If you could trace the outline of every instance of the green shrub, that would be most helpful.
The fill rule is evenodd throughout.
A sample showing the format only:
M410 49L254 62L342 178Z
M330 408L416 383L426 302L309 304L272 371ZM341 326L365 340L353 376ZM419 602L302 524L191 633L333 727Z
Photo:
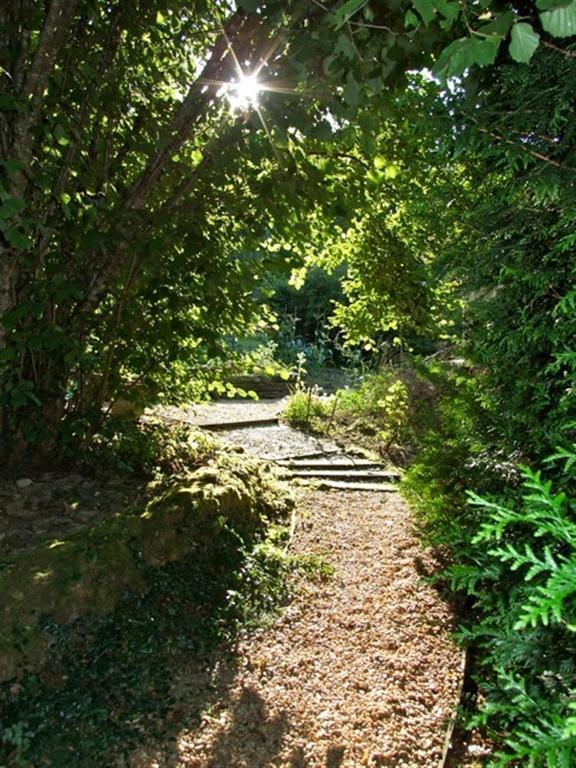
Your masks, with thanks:
M159 421L136 422L112 418L105 421L101 429L81 446L70 458L86 467L98 470L114 469L145 477L156 477L166 474L180 473L194 469L205 464L216 452L217 442L205 432L182 425L171 426Z
M312 387L308 389L298 389L292 394L282 414L285 419L295 426L303 427L316 432L325 432L330 414L331 410L332 398L321 397Z
M425 420L417 416L423 404L427 402L434 388L410 366L400 368L391 368L366 375L359 387L339 389L333 397L320 397L314 389L305 390L300 388L293 394L284 412L284 417L293 424L310 428L318 432L350 432L356 441L370 443L370 447L377 448L401 462L414 450L417 436Z
M523 471L523 490L519 500L510 495L489 499L470 493L470 506L481 519L476 534L466 548L461 547L457 562L447 570L453 589L460 590L474 600L472 616L459 633L461 639L479 650L479 686L484 698L481 710L472 723L487 725L503 748L493 759L492 766L518 765L548 768L569 768L576 759L576 601L576 500L572 472L576 459L574 451L562 451L565 467L556 491L540 472Z
M496 442L491 423L496 417L490 403L484 399L481 378L470 370L451 364L435 363L426 367L419 365L419 375L430 382L433 389L429 397L415 399L410 418L411 462L401 484L402 493L417 511L419 527L428 542L457 548L460 542L468 542L477 531L478 513L466 503L466 490L472 488L488 493L496 493L518 486L520 479L517 464L520 457Z

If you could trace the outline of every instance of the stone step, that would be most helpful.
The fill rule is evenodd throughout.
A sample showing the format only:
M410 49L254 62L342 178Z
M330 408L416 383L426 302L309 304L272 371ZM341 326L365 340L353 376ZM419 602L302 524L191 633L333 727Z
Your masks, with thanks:
M327 460L330 456L339 457L343 457L342 449L336 448L331 450L329 449L307 453L291 455L276 460L277 463L283 466L292 462L299 462L318 459Z
M338 470L371 469L378 470L382 469L382 465L372 461L350 458L343 456L336 455L332 461L330 458L306 459L295 458L280 460L277 463L285 468L293 470Z
M289 470L292 478L311 479L342 480L344 481L359 482L386 481L393 481L397 476L389 472L380 470L350 470L346 469L338 470L301 470Z
M266 418L264 419L258 419L238 421L229 422L203 423L196 424L198 428L210 431L222 431L242 429L247 428L276 426L280 423L278 418Z
M320 488L325 488L339 490L381 492L392 493L397 491L397 488L393 485L385 483L350 482L344 481L326 480L322 480L320 484Z

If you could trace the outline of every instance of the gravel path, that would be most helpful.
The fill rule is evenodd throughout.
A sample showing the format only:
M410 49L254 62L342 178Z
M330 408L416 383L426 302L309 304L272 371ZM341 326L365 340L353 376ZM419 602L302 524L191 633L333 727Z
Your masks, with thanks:
M219 440L230 445L239 446L252 455L271 460L276 460L292 456L305 455L321 452L335 452L341 450L333 441L308 435L285 424L267 426L230 429L215 433ZM162 417L187 423L196 426L219 423L230 423L278 417L285 405L287 398L276 400L268 400L252 401L248 400L234 401L221 400L205 404L183 407L169 406L155 409L156 413Z
M412 531L409 511L396 494L384 497L368 492L337 492L301 491L300 518L293 544L296 553L320 552L336 570L328 581L305 584L277 623L241 638L231 655L215 660L204 670L183 668L176 694L179 703L174 717L184 724L175 743L158 752L144 749L133 755L130 766L141 768L329 768L363 766L394 766L398 768L436 768L440 759L447 719L451 712L459 681L460 655L450 638L451 611L432 587L422 582L422 575L435 569L435 561L422 549ZM194 722L188 718L200 708L204 714Z
M329 453L338 452L342 450L333 442L327 439L305 434L287 425L280 424L275 426L255 427L218 432L218 438L224 442L232 445L241 446L246 452L259 457L271 460L277 460L290 457L305 456L324 452Z
M183 724L176 741L156 751L143 748L132 756L132 768L345 768L365 766L393 766L397 768L436 768L441 758L447 724L453 710L460 681L461 654L450 638L452 612L433 587L423 583L422 576L435 571L437 564L415 537L409 510L397 494L299 490L299 521L292 544L295 554L319 553L334 569L334 575L325 582L304 582L291 604L275 624L240 638L232 654L210 659L204 669L184 669L174 692L177 705L173 719ZM285 425L236 429L218 433L218 438L243 447L249 453L268 459L338 450L336 443L306 435ZM189 409L172 409L165 415L195 424L240 421L277 416L285 401L223 401Z
M223 422L246 421L257 419L276 418L286 405L288 398L261 400L220 400L180 407L174 406L165 406L157 407L153 410L161 415L182 420L194 425L200 426L204 424Z

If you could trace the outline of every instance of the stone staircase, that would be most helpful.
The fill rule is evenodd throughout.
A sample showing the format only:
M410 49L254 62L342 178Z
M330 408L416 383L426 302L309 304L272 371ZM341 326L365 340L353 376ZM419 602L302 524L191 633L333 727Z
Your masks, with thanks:
M248 453L275 463L281 470L285 478L303 483L318 483L321 488L354 491L395 492L395 483L400 477L399 472L382 465L379 461L351 450L347 451L331 439L307 434L279 421L276 401L268 405L261 403L237 403L233 407L227 402L205 408L201 415L181 410L164 408L163 418L171 422L190 423L202 429L218 433L224 442L242 447Z
M318 482L324 487L345 490L392 492L396 490L394 483L400 478L398 473L384 468L378 463L371 460L348 455L343 453L338 453L291 457L276 461L276 464L284 470L288 478L303 481L313 481Z

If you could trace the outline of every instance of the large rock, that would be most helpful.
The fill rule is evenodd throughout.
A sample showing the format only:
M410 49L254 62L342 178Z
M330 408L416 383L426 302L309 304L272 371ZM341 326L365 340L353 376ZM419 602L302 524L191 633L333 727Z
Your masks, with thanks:
M233 528L244 542L255 540L266 528L270 520L285 514L291 503L284 487L278 484L274 470L257 461L226 455L209 466L178 480L142 508L129 509L93 527L55 541L51 541L13 557L0 572L0 681L9 680L25 671L41 668L50 639L42 628L42 619L47 618L62 625L90 612L102 614L112 612L126 591L144 594L149 588L150 566L159 567L190 555L209 560L224 526Z

